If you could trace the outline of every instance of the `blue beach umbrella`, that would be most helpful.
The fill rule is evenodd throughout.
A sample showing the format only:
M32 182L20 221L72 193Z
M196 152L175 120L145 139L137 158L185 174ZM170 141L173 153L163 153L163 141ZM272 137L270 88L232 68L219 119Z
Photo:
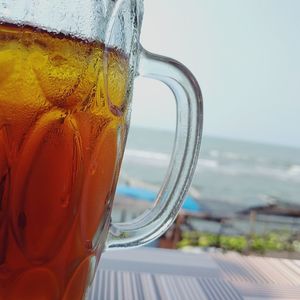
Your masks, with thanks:
M125 196L138 200L150 202L154 202L156 198L157 194L155 192L142 188L135 187L124 185L118 185L116 193L121 196ZM191 197L192 196L187 196L185 199L183 206L183 209L195 212L201 211L202 209L198 202Z

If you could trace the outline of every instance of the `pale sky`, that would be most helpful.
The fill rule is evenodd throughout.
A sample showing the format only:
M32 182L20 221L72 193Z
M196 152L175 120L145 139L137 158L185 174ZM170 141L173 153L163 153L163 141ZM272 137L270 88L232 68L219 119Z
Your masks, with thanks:
M300 0L153 0L145 0L145 14L141 41L145 48L153 52L173 57L182 62L193 72L201 85L205 106L205 119L204 134L217 136L287 145L300 146ZM136 80L133 104L132 125L167 129L174 128L175 111L173 97L167 88L156 82L143 79Z

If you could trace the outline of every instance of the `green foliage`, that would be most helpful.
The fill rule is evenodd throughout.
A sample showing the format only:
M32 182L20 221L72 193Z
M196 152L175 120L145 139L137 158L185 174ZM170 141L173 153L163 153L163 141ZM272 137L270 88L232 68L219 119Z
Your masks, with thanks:
M220 240L220 244L222 249L227 250L236 251L241 253L245 251L247 248L247 241L245 237L243 236L221 236Z
M217 235L206 233L208 234L201 234L199 238L198 239L198 245L201 247L217 247L219 244L219 240L217 236Z
M193 245L189 239L183 238L185 239L183 239L179 242L177 244L177 248L183 248L189 246L195 246L197 245Z
M271 233L266 236L266 249L270 250L271 251L280 251L285 250L285 245L288 245L288 238L286 235L280 236L279 234L273 233Z
M261 237L253 237L250 241L250 245L249 249L255 252L261 253L261 254L265 253L266 249L266 245L265 240Z
M198 244L199 232L190 231L188 232L184 232L182 235L183 239L179 243L183 242L184 243L188 243L189 246L198 246ZM180 246L179 248L181 248Z
M296 252L300 252L300 239L298 242L298 240L294 240L296 241L293 241L293 247Z
M186 232L183 234L183 238L178 244L178 249L187 246L199 246L205 248L213 247L221 249L225 251L235 251L241 253L252 252L256 253L263 254L268 251L278 251L276 252L285 251L295 251L300 252L300 243L297 239L293 239L291 235L285 232L271 232L267 234L263 235L243 236L223 235L219 235L211 233L201 232Z

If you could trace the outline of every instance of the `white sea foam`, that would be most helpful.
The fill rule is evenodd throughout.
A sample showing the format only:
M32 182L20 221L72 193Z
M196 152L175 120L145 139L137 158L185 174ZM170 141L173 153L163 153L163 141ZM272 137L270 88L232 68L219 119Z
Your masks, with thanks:
M300 182L300 169L287 169L271 167L261 166L256 165L247 167L243 166L225 165L219 165L214 168L206 168L206 165L201 165L201 162L199 162L197 167L197 171L201 173L202 172L210 171L219 174L238 177L239 176L248 176L255 177L260 176L258 177L272 178L276 180L285 181Z
M135 158L152 159L164 161L168 161L170 158L171 157L167 154L159 152L154 152L141 150L133 149L126 149L125 154L128 157Z
M279 168L265 167L260 167L258 166L254 169L258 175L262 176L275 178L279 180L285 181L289 180L297 182L300 182L300 171L297 175L297 173L290 172L290 169Z
M167 153L156 152L146 151L134 149L127 149L125 152L125 160L137 163L141 163L146 165L151 164L159 165L164 166L168 165L170 161L170 155L166 154ZM203 167L205 168L214 169L218 168L218 162L217 160L205 159L199 159L197 168L198 167L199 169Z
M250 158L247 154L237 153L239 152L224 151L220 151L216 149L213 149L209 151L209 156L212 158L217 159L234 160L232 161L245 160L249 160Z
M220 152L218 150L214 149L210 151L209 154L210 156L214 158L218 158L220 156Z
M143 165L153 165L159 167L167 167L169 163L170 159L170 157L168 154L157 152L146 151L134 149L126 149L124 157L124 161L127 162Z
M222 156L227 159L232 160L239 160L244 159L244 156L237 153L231 152L224 152Z
M219 164L217 160L203 159L199 159L198 162L198 166L196 167L200 168L203 167L205 168L214 169L218 168Z
M288 170L288 172L291 176L300 177L300 165L292 165Z
M199 158L197 165L196 172L200 174L207 171L230 176L257 176L276 179L275 180L285 181L300 182L300 165L293 165L289 167L282 167L274 166L256 161L239 164L233 162L231 163L222 164L216 159L207 159ZM162 168L167 168L170 162L170 155L166 153L147 151L135 149L127 149L125 152L125 161L131 163L142 165L149 165ZM238 155L236 156L228 152L226 157L231 157L232 160L238 160Z

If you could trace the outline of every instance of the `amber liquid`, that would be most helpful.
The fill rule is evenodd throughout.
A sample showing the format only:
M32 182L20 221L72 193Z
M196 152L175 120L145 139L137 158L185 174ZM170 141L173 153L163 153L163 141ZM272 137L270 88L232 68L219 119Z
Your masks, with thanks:
M103 43L89 42L60 34L53 34L27 26L23 27L0 23L0 300L81 300L90 281L107 233L112 195L114 191L126 129L126 95L128 71L128 61L124 55L114 49L104 50Z

